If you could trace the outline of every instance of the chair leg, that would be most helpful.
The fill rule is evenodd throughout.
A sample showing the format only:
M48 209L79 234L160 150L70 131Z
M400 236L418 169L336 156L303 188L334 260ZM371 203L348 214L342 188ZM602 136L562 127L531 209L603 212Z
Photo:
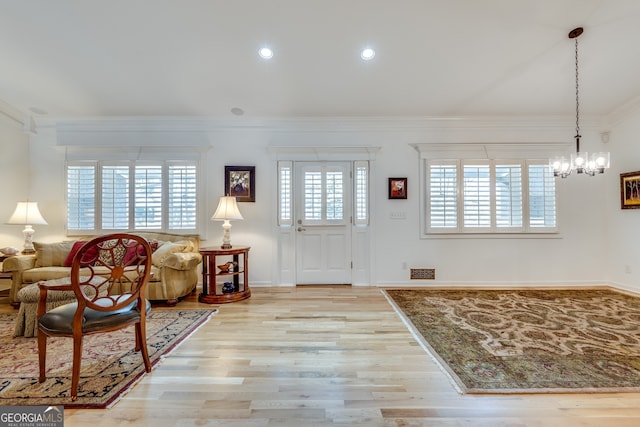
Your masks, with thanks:
M151 365L148 353L146 338L146 325L143 321L135 324L136 349L141 351L145 367L146 372L151 372Z
M81 363L82 354L83 340L82 336L73 336L73 359L72 370L71 393L70 391L72 401L75 401L77 398L79 381L80 377Z
M141 351L141 344L139 328L139 323L137 323L134 325L135 337L135 350L136 352Z
M46 334L42 331L38 330L37 336L38 346L39 371L39 382L41 383L46 380L46 343L47 338Z

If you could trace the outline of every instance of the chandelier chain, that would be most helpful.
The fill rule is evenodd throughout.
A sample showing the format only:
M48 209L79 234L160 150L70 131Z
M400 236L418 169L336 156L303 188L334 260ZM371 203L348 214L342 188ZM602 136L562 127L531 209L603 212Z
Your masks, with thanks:
M575 65L576 87L576 137L579 141L580 136L579 115L579 72L578 49L578 39L576 36L575 41Z

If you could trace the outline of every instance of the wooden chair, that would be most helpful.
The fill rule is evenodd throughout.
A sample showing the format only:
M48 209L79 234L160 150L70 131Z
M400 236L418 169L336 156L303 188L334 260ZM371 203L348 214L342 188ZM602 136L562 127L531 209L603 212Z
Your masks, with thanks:
M38 327L39 381L44 382L46 378L46 353L47 337L53 336L73 337L73 357L71 391L72 401L77 399L82 354L83 336L112 331L135 325L135 350L141 351L147 373L152 370L146 343L146 314L150 309L150 305L144 296L151 270L151 248L145 239L135 235L122 233L101 236L86 243L74 257L69 280L64 284L43 282L39 284L40 292L38 304ZM77 301L46 311L47 293L53 290L74 290Z

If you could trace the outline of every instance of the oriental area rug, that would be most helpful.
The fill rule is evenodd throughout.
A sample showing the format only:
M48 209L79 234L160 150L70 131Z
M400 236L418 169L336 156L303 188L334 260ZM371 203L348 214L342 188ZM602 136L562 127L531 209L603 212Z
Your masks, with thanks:
M424 289L396 290L385 290L387 298L411 330L416 338L441 366L461 393L511 393L632 392L640 391L640 298L606 289L572 290L428 290Z
M38 359L37 338L12 337L15 317L13 313L0 313L0 346L2 353L0 360L0 406L31 405L62 405L66 408L106 408L112 406L146 374L141 353L134 350L135 340L133 327L108 333L86 336L83 341L83 353L77 401L72 402L69 396L72 364L72 338L50 337L47 341L47 379L42 384L38 382ZM216 309L198 310L165 310L153 308L147 318L147 339L149 356L153 367L165 356L203 324L215 313Z

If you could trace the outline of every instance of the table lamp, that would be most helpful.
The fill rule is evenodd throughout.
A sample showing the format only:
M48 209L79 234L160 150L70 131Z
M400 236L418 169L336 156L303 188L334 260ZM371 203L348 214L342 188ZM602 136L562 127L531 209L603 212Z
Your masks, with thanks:
M33 244L33 235L35 231L32 227L32 224L46 225L47 223L41 214L38 208L37 202L31 202L28 201L24 202L18 202L17 206L13 214L7 222L8 224L25 225L23 232L24 238L24 248L22 252L24 254L31 254L36 252Z
M221 248L224 249L231 249L232 247L230 240L230 233L231 225L230 220L244 220L237 206L236 198L232 196L221 196L217 209L210 220L223 221L222 227L224 231L223 242Z

